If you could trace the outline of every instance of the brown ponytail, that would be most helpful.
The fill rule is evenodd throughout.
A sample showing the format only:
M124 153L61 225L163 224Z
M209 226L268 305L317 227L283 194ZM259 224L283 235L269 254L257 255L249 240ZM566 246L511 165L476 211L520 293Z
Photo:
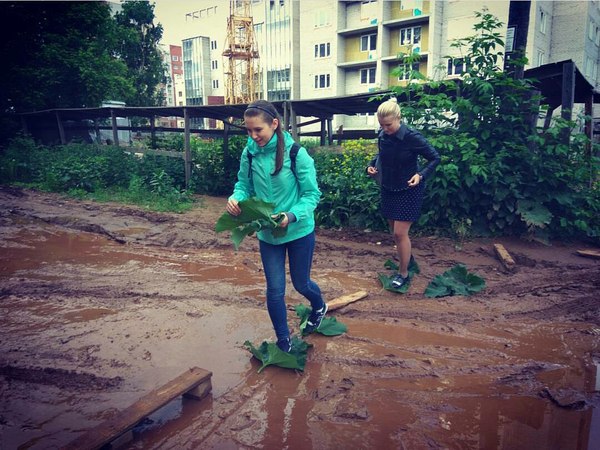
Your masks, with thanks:
M271 125L274 119L278 119L278 125L275 131L277 135L277 146L275 164L275 169L272 174L273 176L278 174L283 166L284 155L285 151L285 138L282 127L282 120L273 104L264 100L258 100L251 103L244 113L244 117L252 117L261 116L262 120Z

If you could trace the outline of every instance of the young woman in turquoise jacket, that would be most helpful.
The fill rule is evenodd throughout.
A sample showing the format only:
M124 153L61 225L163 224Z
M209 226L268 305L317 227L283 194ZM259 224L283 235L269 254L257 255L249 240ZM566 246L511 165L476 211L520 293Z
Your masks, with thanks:
M235 216L241 213L239 202L252 197L275 204L275 218L283 214L278 226L288 228L284 237L274 237L270 230L262 230L257 233L261 257L267 284L267 308L276 334L278 347L288 353L291 349L290 333L287 322L285 264L286 252L289 259L290 275L294 288L310 302L312 309L304 333L311 333L319 327L327 309L319 287L310 277L315 241L314 211L320 199L321 193L317 184L314 161L304 148L300 148L293 164L289 154L294 142L290 134L282 130L281 119L276 109L270 102L259 100L250 104L244 113L245 125L249 136L247 144L241 156L237 182L226 206L226 211Z

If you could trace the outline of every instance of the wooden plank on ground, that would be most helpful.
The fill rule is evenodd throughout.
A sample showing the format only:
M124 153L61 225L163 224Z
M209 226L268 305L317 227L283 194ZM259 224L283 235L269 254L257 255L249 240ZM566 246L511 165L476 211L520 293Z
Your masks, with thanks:
M207 395L211 389L211 372L197 367L193 367L168 383L152 391L112 418L100 424L96 427L86 432L63 448L69 450L88 450L98 449L112 442L118 437L132 429L142 420L180 395L189 393L194 398Z
M357 292L339 297L329 302L327 302L328 310L331 311L341 308L349 304L357 301L367 297L368 293L365 291L357 291Z
M504 267L508 270L512 271L516 265L514 260L502 244L494 244L494 250Z
M592 258L596 259L600 259L600 250L577 250L576 253L580 256Z

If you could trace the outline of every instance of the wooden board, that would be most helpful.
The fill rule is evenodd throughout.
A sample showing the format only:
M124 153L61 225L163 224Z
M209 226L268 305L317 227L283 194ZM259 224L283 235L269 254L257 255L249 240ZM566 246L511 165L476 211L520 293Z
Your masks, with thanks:
M328 311L332 311L343 307L349 304L357 301L367 297L368 293L365 291L357 291L357 292L339 297L327 303Z
M592 258L596 259L600 259L600 251L598 250L577 250L576 253L580 256Z
M112 418L100 424L96 427L86 432L63 448L69 450L86 450L99 449L133 428L142 420L180 395L190 392L195 393L198 387L206 396L210 390L211 372L197 367L193 367L168 383L152 391Z
M513 270L516 264L514 260L502 244L494 244L494 250L496 254L505 268L509 270Z

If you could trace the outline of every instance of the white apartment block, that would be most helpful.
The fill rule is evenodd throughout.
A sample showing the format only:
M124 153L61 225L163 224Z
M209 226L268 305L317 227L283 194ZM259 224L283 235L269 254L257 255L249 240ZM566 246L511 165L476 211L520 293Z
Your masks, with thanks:
M437 79L461 75L463 67L449 63L449 57L459 58L461 50L450 46L454 40L474 34L473 26L477 21L475 11L486 11L497 17L505 25L497 31L506 39L510 0L371 0L354 1L334 0L253 0L252 4L256 38L259 48L263 98L275 101L289 99L310 99L373 92L406 83L402 76L390 74L400 64L398 54L418 50L421 56L419 63L412 67L427 77ZM526 53L529 63L526 69L571 58L592 85L598 86L598 65L600 58L600 1L548 1L532 0L530 6ZM209 40L210 70L206 73L211 79L202 98L205 105L207 96L223 96L224 79L222 55L226 38L229 1L199 0L191 3L197 7L186 16L186 25ZM377 126L373 116L335 117L333 127L358 128Z
M485 11L497 17L505 25L497 31L506 38L510 0L475 1L469 0L374 0L326 2L315 0L301 0L300 5L300 22L303 38L300 47L300 62L302 71L299 97L303 99L366 93L406 83L401 77L391 75L391 71L399 65L398 54L417 49L421 56L419 63L413 67L427 77L436 79L459 76L464 68L459 65L450 64L448 56L460 58L461 50L450 45L454 40L474 34L473 26L477 21L474 11ZM600 55L600 1L531 1L526 53L528 60L527 69L549 63L572 59L592 85L598 85L598 63ZM370 118L358 117L337 117L333 126L343 124L347 128L374 123Z

